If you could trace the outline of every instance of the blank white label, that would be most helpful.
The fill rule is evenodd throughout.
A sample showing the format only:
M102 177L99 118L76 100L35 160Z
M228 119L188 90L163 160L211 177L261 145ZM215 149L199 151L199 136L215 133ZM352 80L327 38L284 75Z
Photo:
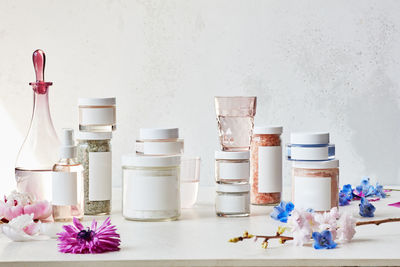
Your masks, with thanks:
M98 201L111 200L112 181L111 152L89 152L89 201Z
M331 209L331 177L306 177L294 176L294 197L293 201L296 207L302 209L312 209L316 211L326 211Z
M73 205L77 205L77 172L52 172L52 204L55 205L66 206Z
M111 108L82 108L81 111L81 123L79 124L114 124L115 122L115 116L114 112L115 112L114 108L110 107Z
M219 163L219 178L228 180L231 179L248 179L250 175L250 166L249 162L245 162L247 163Z
M273 193L282 191L282 151L281 146L260 146L258 152L258 189L259 193Z
M243 194L239 195L233 194L231 195L226 194L222 195L217 195L216 200L216 210L217 212L230 213L248 213L250 208L250 201L249 194Z
M178 171L176 175L166 176L149 176L146 171L134 170L124 170L124 181L123 188L124 192L123 201L124 210L161 211L176 210L180 209L180 188L178 176Z

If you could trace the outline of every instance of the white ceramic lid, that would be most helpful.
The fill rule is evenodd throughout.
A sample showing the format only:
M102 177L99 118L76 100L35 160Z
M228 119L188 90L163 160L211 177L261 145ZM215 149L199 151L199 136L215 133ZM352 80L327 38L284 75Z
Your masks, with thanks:
M180 162L180 156L142 156L134 154L127 154L122 156L122 166L144 167L160 167L179 166Z
M243 184L221 184L217 183L216 186L216 191L219 192L224 192L229 193L229 192L233 193L244 192L249 192L250 190L250 184L247 183Z
M85 105L92 106L104 106L115 105L116 103L116 98L114 97L110 97L108 98L79 98L78 101L78 105L80 105L87 106Z
M281 134L283 131L283 127L281 126L269 125L267 126L255 127L253 131L253 134Z
M250 157L250 152L248 151L233 152L231 151L215 151L215 159L229 159L236 160L245 159L249 159Z
M321 161L293 161L293 168L312 169L323 169L338 168L339 166L339 160L337 159L333 160Z
M290 139L290 143L293 144L313 145L314 144L329 144L329 133L327 132L293 132L295 133L291 133Z
M179 138L179 128L140 128L140 139L146 140L157 139L175 139Z
M77 137L78 140L107 140L112 139L112 132L85 132L79 131Z

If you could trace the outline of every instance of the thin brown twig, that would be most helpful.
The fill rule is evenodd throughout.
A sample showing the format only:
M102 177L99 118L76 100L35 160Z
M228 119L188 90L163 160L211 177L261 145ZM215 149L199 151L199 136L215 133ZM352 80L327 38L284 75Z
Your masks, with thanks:
M383 223L394 222L400 222L400 218L389 218L387 219L378 220L364 221L360 221L356 223L356 227L357 226L372 224L379 225Z
M274 239L278 238L284 240L293 240L293 237L285 236L278 235L272 236L271 236L255 235L256 240L257 239L259 238L270 239Z

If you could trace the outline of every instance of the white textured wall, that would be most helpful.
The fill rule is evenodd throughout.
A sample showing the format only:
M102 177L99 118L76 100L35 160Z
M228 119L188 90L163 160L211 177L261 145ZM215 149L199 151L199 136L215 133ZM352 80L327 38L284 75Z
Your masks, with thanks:
M213 184L213 154L218 142L213 102L213 95L258 95L257 124L282 124L285 130L284 139L287 143L289 131L318 130L330 131L332 141L337 147L337 155L341 161L341 182L357 183L363 175L369 175L386 184L400 183L400 160L397 156L400 150L400 1L351 1L347 0L333 1L187 1L132 1L86 1L82 0L64 1L37 0L11 1L0 0L0 116L2 143L0 158L0 192L8 192L14 184L13 168L16 155L27 129L31 114L32 94L28 82L35 79L30 54L37 48L43 48L47 54L47 79L54 82L51 93L51 108L56 128L77 127L77 97L82 96L116 96L118 107L118 129L113 140L114 158L114 186L120 186L120 154L133 151L135 138L140 127L177 126L181 128L188 154L200 155L202 159L202 184ZM290 184L290 178L286 175L285 182Z

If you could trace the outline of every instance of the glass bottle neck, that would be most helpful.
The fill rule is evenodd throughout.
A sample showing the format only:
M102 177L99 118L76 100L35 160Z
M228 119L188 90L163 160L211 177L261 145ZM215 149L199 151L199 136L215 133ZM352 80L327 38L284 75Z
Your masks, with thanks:
M79 165L79 161L78 163L77 158L61 158L57 163L57 164L62 165Z
M33 107L32 122L36 119L40 119L40 121L46 122L51 124L52 127L52 122L50 113L48 97L48 90L46 93L42 94L38 93L34 91L34 102Z

